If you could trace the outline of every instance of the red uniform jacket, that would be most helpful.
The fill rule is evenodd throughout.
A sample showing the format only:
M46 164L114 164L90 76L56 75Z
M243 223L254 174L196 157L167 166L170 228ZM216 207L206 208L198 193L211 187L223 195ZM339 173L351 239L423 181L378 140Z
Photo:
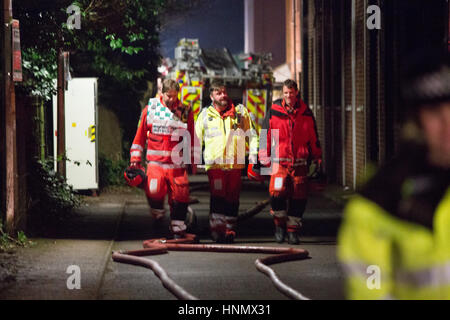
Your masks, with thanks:
M315 121L312 111L306 105L303 101L299 98L297 103L292 112L288 113L284 99L276 100L271 107L266 113L262 128L267 130L267 141L264 137L264 131L261 129L259 157L262 163L264 164L271 160L279 163L284 166L294 165L293 166L306 164L313 160L321 159L322 153L317 133ZM273 129L279 129L279 144L274 146L276 154L271 154L271 139L274 134Z
M191 149L194 143L194 122L192 110L189 108L184 110L184 106L179 102L175 108L170 109L165 106L161 98L152 98L142 112L135 137L130 152L131 157L130 162L141 162L144 149L147 148L146 159L148 161L160 162L169 164L173 164L172 151L176 152L182 159L181 150L190 152L189 158L192 162L192 154ZM184 149L180 148L184 145L179 143L187 138L191 139L186 144ZM185 135L189 132L188 136ZM178 147L174 150L177 145Z

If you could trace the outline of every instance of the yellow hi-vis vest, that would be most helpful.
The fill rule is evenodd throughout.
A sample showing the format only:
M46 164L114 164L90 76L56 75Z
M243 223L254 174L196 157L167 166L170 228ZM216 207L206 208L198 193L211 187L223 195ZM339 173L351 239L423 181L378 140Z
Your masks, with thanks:
M241 169L245 167L246 143L248 143L250 155L257 156L258 152L259 139L252 120L248 111L242 104L235 106L235 116L228 116L223 119L218 111L212 106L203 109L196 120L195 130L201 148L196 148L196 150L201 150L202 145L206 146L203 153L206 171L213 168L228 169Z
M344 213L344 219L338 235L338 256L346 276L346 290L348 299L403 299L407 300L430 299L450 299L450 188L447 189L435 210L432 222L432 230L422 225L399 218L387 212L377 204L359 195L349 201Z

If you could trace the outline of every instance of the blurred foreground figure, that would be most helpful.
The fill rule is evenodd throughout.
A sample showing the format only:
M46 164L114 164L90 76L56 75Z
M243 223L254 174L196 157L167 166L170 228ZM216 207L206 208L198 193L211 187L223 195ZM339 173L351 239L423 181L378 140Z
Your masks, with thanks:
M346 275L347 298L352 299L450 299L450 118L450 62L448 54L421 54L414 58L407 65L402 93L407 118L403 131L403 144L398 157L379 171L366 185L357 196L350 201L345 210L344 219L339 235L338 255Z

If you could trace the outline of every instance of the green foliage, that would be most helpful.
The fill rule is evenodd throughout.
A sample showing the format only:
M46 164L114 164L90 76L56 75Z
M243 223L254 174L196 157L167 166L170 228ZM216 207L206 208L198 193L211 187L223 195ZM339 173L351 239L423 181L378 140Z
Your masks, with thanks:
M64 32L59 21L66 21L66 14L63 8L69 6L71 1L65 0L58 0L54 1L44 0L21 0L19 5L14 5L14 18L20 21L23 76L23 82L18 85L18 89L25 94L42 97L46 100L50 100L54 90L54 79L56 79L57 61L58 48L62 47Z
M19 5L14 7L15 18L19 19L21 24L21 42L23 61L24 81L20 87L28 94L37 95L49 100L54 86L53 81L56 77L56 67L58 51L60 49L71 52L71 64L73 74L82 76L109 77L117 81L130 81L129 88L134 93L134 82L155 80L157 74L156 70L160 60L159 49L159 36L160 18L165 6L165 1L159 0L77 0L21 0ZM72 3L81 9L81 29L69 29L66 24L70 15L66 10ZM110 93L114 93L113 87Z
M23 62L23 82L17 86L19 94L39 96L48 101L54 93L55 81L57 74L56 66L59 49L70 52L71 77L95 77L99 78L98 97L99 103L115 112L118 116L124 129L123 136L124 142L132 139L141 107L140 100L147 90L149 82L156 82L157 70L161 58L159 51L160 44L159 33L165 12L178 8L184 8L184 4L192 1L133 0L21 0L19 5L14 6L14 16L21 22L21 43ZM78 5L81 12L81 29L68 29L66 25L69 15L65 10L72 4Z
M123 186L126 184L123 175L126 168L128 164L126 161L122 160L115 161L110 159L104 155L100 154L99 159L99 176L100 188L102 189L109 186Z
M27 238L23 231L19 231L17 234L17 238L14 238L8 235L4 230L3 224L1 220L0 221L0 252L9 252L13 250L18 247L27 247L35 244Z
M81 203L81 198L75 194L72 187L68 185L65 178L53 170L53 158L48 158L43 161L38 160L33 162L28 181L31 201L29 212L30 222L39 225L54 224L63 221L71 216L74 208L78 207Z
M50 100L51 96L55 94L55 86L53 81L57 76L57 64L56 66L57 53L55 49L50 49L47 55L40 54L35 48L24 48L22 52L23 58L24 81L23 81L21 86L32 96L37 96L46 100Z

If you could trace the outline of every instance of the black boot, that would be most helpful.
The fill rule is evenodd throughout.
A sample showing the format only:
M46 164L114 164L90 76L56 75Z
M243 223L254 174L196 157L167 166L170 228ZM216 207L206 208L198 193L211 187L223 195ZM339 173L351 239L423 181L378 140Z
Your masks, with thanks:
M284 227L275 225L275 239L277 243L283 243L285 239L286 233L286 229Z
M213 241L220 244L225 243L225 234L223 233L221 233L214 231L212 232L211 233L211 237Z
M288 238L288 242L289 244L298 245L300 243L299 236L297 232L288 232L287 234Z
M227 230L225 236L225 243L229 244L233 244L234 242L235 237L236 235L235 231L229 230Z
M173 237L174 240L177 240L185 238L185 236L181 234L174 234Z

